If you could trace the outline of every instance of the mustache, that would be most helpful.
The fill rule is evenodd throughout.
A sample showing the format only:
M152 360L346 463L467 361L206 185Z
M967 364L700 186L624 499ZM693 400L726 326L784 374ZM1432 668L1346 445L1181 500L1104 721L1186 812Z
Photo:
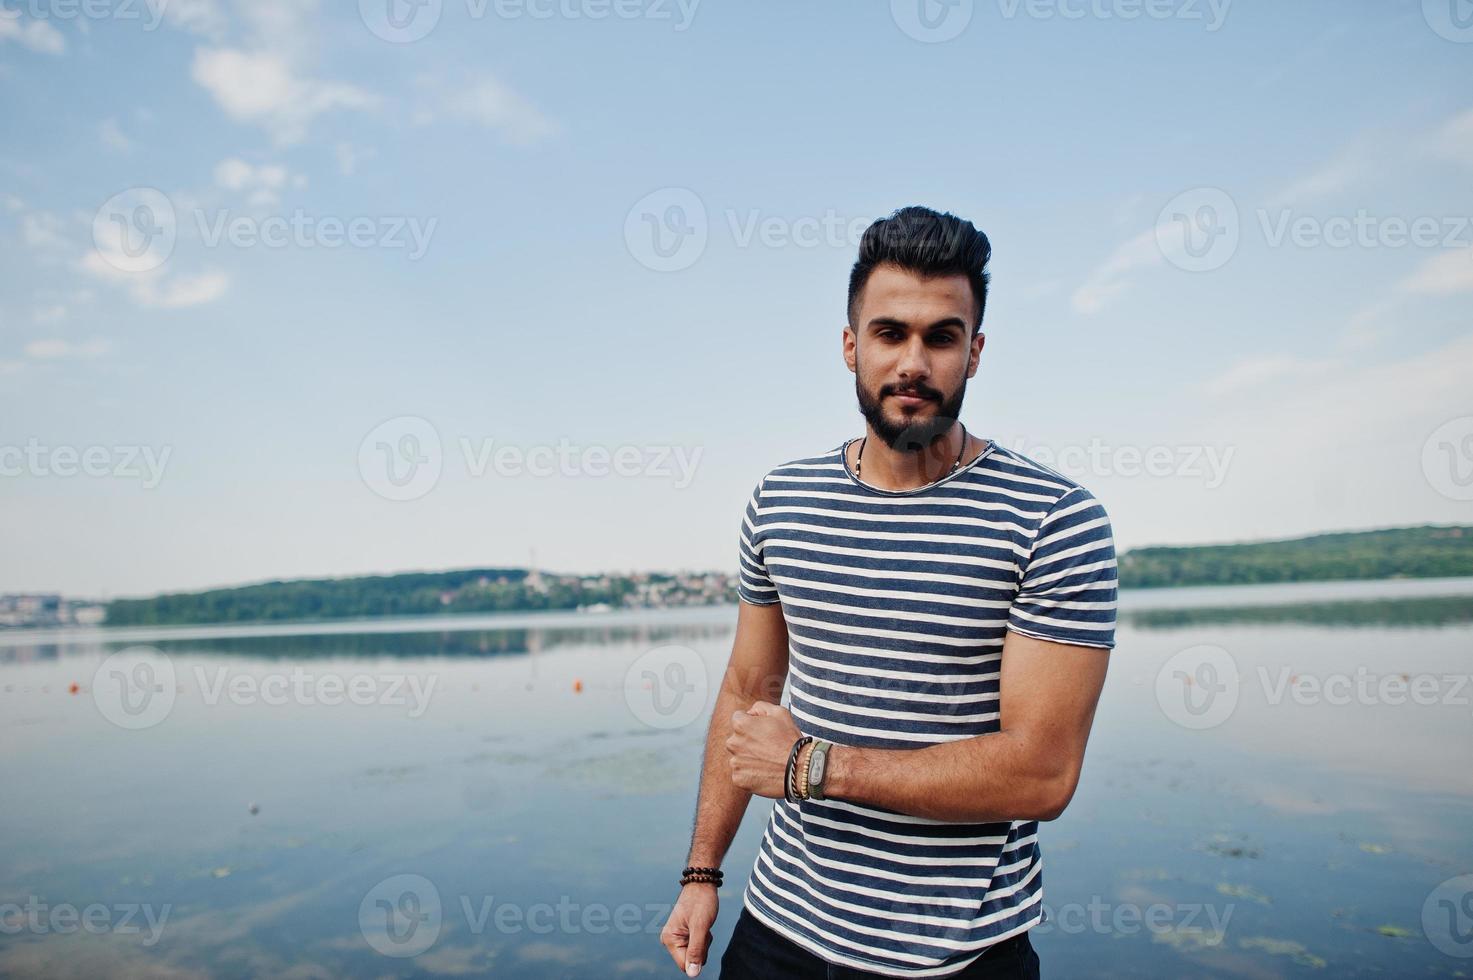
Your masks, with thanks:
M881 389L881 398L897 394L905 394L923 397L933 400L940 400L940 392L925 385L907 387L887 386Z

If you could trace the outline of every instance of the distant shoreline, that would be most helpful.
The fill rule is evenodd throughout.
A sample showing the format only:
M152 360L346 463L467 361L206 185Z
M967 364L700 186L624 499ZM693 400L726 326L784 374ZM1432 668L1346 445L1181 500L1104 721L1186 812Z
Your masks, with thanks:
M417 633L603 626L648 625L651 620L730 622L735 616L736 603L654 609L636 608L587 613L569 610L339 619L306 621L109 627L104 625L0 631L0 649L41 643L203 640L236 637L282 637L320 635ZM1121 589L1121 614L1153 611L1245 608L1306 603L1345 602L1473 596L1473 575L1442 578L1399 578L1154 589Z
M534 569L492 567L335 578L278 580L227 588L119 599L89 609L89 622L78 616L13 617L1 633L42 628L213 626L377 622L385 620L552 614L602 615L615 612L724 606L737 601L737 576L730 571L563 574ZM1321 534L1296 539L1220 545L1133 548L1119 557L1119 579L1122 595L1201 588L1282 586L1324 583L1413 581L1473 577L1473 526L1426 526ZM27 601L30 608L67 610L78 601L53 596L0 596L0 600Z

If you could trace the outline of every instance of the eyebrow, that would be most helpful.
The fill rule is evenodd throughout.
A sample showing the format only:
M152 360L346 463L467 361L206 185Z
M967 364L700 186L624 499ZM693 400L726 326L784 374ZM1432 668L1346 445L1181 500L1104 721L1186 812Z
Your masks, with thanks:
M923 329L932 330L954 327L963 332L966 332L967 324L959 317L953 316L936 321ZM907 322L891 317L878 317L870 320L867 326L872 329L876 328L895 327L908 330L910 326Z

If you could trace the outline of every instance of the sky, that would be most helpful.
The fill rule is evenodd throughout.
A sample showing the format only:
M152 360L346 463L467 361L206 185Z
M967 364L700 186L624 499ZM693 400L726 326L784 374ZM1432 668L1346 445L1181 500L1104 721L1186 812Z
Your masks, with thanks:
M984 352L961 413L966 427L1088 486L1110 513L1117 547L1255 540L1361 528L1473 522L1473 38L1466 0L1387 3L1247 0L861 0L779 4L702 0L2 0L0 13L0 589L108 598L289 578L531 563L550 572L735 569L740 514L764 472L864 433L841 343L847 276L864 226L902 206L920 203L974 220L994 246Z

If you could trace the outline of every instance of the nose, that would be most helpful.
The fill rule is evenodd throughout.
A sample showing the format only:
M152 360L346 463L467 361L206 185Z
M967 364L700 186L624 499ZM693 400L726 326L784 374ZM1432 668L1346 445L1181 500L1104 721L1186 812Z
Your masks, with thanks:
M897 370L903 382L909 384L925 381L929 376L929 357L924 338L918 334L911 337L902 350L897 363Z

